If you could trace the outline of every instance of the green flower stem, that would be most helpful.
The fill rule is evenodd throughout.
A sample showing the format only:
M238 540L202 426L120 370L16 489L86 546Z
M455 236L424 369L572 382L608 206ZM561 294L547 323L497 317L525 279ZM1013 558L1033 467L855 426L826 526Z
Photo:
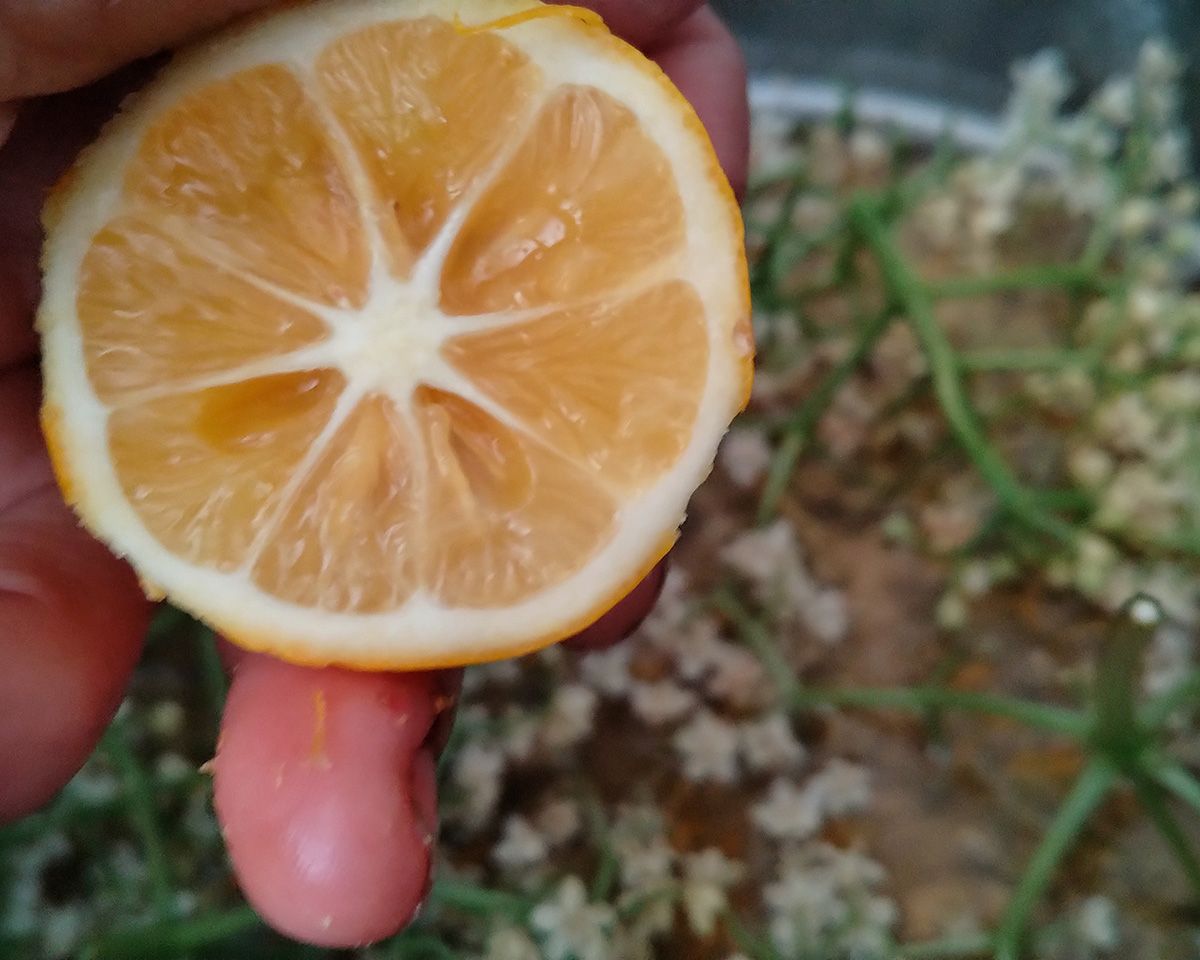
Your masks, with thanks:
M624 921L635 919L640 914L650 905L663 900L672 901L682 896L682 884L667 882L634 898L620 903L617 907L617 915Z
M37 955L39 942L37 935L15 936L0 934L0 957L11 958L33 957Z
M799 163L753 175L747 187L746 194L747 202L755 200L766 190L783 183L793 183L797 181L805 181L807 176L807 164Z
M734 624L742 640L755 654L764 665L770 678L775 684L782 699L791 702L803 695L804 689L791 665L787 661L768 629L752 615L729 587L723 587L713 595L712 606Z
M794 232L792 221L795 207L803 193L805 185L803 179L795 179L789 185L774 219L765 232L761 255L751 268L751 287L754 292L761 293L766 282L768 290L774 290L777 285L767 282L772 280L771 272L775 248Z
M1017 885L1001 920L995 939L995 960L1020 960L1024 940L1032 913L1051 881L1055 871L1094 813L1109 793L1118 777L1116 769L1102 759L1091 761L1079 777L1042 839Z
M250 907L244 906L229 911L186 920L168 921L146 926L116 931L100 938L81 952L81 960L159 960L219 943L241 933L262 928L262 922Z
M147 645L165 641L171 641L192 621L189 615L183 611L166 603L162 603L157 608L147 630L146 637Z
M1098 277L1092 268L1081 264L1046 264L982 276L949 278L925 284L929 296L934 299L968 298L991 294L1040 289L1059 289L1067 291L1101 292L1109 287L1107 281Z
M853 707L877 710L899 710L918 713L946 710L1004 718L1035 728L1080 739L1085 738L1090 727L1083 714L1068 709L1007 697L929 686L919 686L910 688L844 688L822 689L805 688L789 700L794 709L807 710L822 706Z
M466 881L442 877L433 884L429 899L442 907L485 917L501 915L519 924L524 924L532 906L525 898L518 895L481 887Z
M157 817L150 781L133 751L126 736L123 721L117 720L109 726L102 740L102 748L120 776L129 818L139 837L145 858L152 902L159 918L165 920L174 914L174 903L170 873L164 840Z
M1200 782L1184 767L1170 757L1160 756L1151 759L1147 765L1150 774L1162 786L1191 808L1200 815Z
M875 710L900 710L918 713L947 710L1006 718L1036 728L1085 740L1091 729L1090 720L1080 712L1060 707L996 695L954 690L938 686L920 686L908 688L849 688L817 689L802 685L764 625L753 616L729 588L717 591L713 598L713 606L733 623L744 641L762 660L785 701L792 709L806 712L822 706L853 707Z
M596 797L590 795L585 804L587 819L592 842L597 852L598 861L591 886L590 899L596 902L606 902L611 897L618 873L619 863L611 841L609 827L602 805Z
M774 517L779 501L789 484L799 456L809 441L817 424L839 389L869 355L894 318L893 310L886 309L862 321L852 348L839 362L783 425L784 436L774 455L759 505L758 520L759 524L768 522Z
M382 949L382 955L390 960L459 960L460 955L434 935L420 931L408 931L392 939Z
M1143 806L1175 857L1197 896L1200 896L1200 863L1186 834L1174 817L1164 799L1162 786L1145 774L1131 778L1136 792Z
M973 373L1059 371L1073 366L1090 368L1095 365L1095 359L1081 350L1021 348L965 351L958 354L957 363L960 370Z
M901 960L950 960L957 958L964 960L971 958L990 956L993 950L993 938L989 935L982 934L974 937L947 939L907 945L898 948L897 957Z
M1084 491L1068 489L1054 490L1046 489L1033 491L1032 495L1036 501L1048 509L1079 510L1089 511L1095 509L1095 499Z
M1094 688L1095 724L1092 738L1097 748L1127 773L1133 770L1148 739L1138 714L1137 701L1144 673L1145 653L1161 616L1158 606L1147 598L1139 596L1122 610L1110 628L1101 654L1098 658ZM1141 622L1134 619L1132 610L1140 604L1149 604L1154 615Z
M1179 534L1158 536L1149 542L1150 546L1169 553L1186 555L1193 557L1200 556L1200 534L1193 532L1183 532Z
M211 946L244 932L263 928L263 923L249 906L187 920L165 920L150 925L116 931L98 939L81 953L81 960L158 960ZM490 918L500 915L523 925L531 906L521 896L487 889L462 881L441 878L433 885L429 900L441 906ZM443 945L433 937L423 932L413 931L396 937L395 948L404 947L392 955L403 958L455 956L449 952L436 953Z
M727 931L741 953L753 960L782 960L781 956L770 941L756 937L745 925L735 912L727 910L723 916L723 921Z
M870 197L860 196L850 203L849 214L850 222L877 259L886 286L891 297L907 316L926 355L935 392L948 423L961 446L993 489L1000 502L1011 515L1031 528L1067 545L1074 544L1077 532L1071 525L1040 508L1035 499L1015 478L1004 461L988 441L974 412L970 406L959 378L956 354L935 320L931 301L924 285L912 271L896 246Z
M915 172L909 174L890 188L890 202L898 213L910 209L936 187L944 185L960 154L953 123L942 131L934 145L933 154L928 163L918 166Z
M1092 227L1083 251L1078 262L1081 268L1093 271L1098 271L1111 250L1115 238L1120 207L1125 197L1125 188L1123 183L1117 183L1114 197L1111 203L1096 219Z
M228 688L228 681L217 650L215 635L209 628L197 625L195 635L195 646L200 665L201 678L213 716L218 720L222 716Z
M48 809L0 829L0 848L28 843L52 831L76 824L106 819L125 811L127 802L123 791L110 798L86 801L67 790ZM150 777L150 794L157 796L176 796L188 793L207 779L201 774L195 772L182 778Z

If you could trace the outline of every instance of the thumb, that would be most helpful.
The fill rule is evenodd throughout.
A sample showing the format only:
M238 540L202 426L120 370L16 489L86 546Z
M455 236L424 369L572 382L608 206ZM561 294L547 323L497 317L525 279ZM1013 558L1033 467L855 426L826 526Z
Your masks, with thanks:
M88 83L133 60L166 49L194 35L215 27L240 13L266 5L267 0L39 0L0 0L0 102L62 91Z

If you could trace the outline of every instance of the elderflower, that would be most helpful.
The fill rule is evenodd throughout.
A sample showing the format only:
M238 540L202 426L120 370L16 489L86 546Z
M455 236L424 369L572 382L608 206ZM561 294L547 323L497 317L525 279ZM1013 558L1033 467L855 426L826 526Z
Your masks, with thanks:
M1115 949L1119 942L1118 921L1116 907L1108 897L1098 896L1087 897L1079 907L1073 919L1074 932L1084 946L1097 950L1107 951Z
M878 863L854 851L843 851L824 843L814 842L789 851L782 859L776 880L765 888L763 896L770 918L770 938L783 955L817 953L825 960L882 960L890 955L891 931L898 918L895 903L876 891L886 877Z
M635 715L651 726L659 726L679 720L691 712L697 705L696 695L668 678L652 683L637 683L633 686L630 705Z
M519 928L510 926L503 926L494 930L489 934L486 945L486 952L482 960L542 960L537 946L525 931Z
M622 888L631 893L656 892L671 880L676 854L666 841L662 810L646 803L622 806L609 832L609 841L618 865Z
M562 881L553 897L537 905L530 915L530 923L539 935L546 960L610 960L609 938L615 919L613 908L607 904L589 903L584 883L578 876L570 875Z
M582 658L580 666L582 679L590 686L603 695L612 698L622 698L628 695L631 685L629 669L632 650L630 644L619 644L607 650L589 653Z
M759 430L745 427L735 427L729 432L721 446L719 456L722 467L736 487L749 489L755 486L766 472L771 460L771 449L763 432Z
M547 749L557 750L573 746L591 734L598 697L594 690L581 684L571 683L559 686L555 691L549 709L543 718L539 735L540 741Z
M779 772L793 769L803 763L806 756L805 749L796 738L787 716L781 713L773 713L764 718L739 725L740 751L747 768L756 772L764 771Z
M714 700L736 708L745 708L761 705L770 699L771 688L767 681L767 673L761 660L744 647L723 643L709 651L708 661L712 668L706 683L707 692Z
M1094 95L1091 102L1092 107L1099 116L1110 125L1120 127L1128 125L1132 121L1135 99L1133 82L1128 76L1119 76L1106 81Z
M560 798L550 800L539 809L534 819L537 829L551 846L562 846L575 838L582 828L582 820L578 803L569 799Z
M718 919L728 905L728 890L742 879L745 873L745 865L727 857L718 848L708 848L699 853L684 856L684 881L681 901L690 928L697 936L706 937L713 933Z
M708 780L725 783L734 782L737 772L738 733L736 727L707 710L702 710L696 714L690 722L676 732L672 742L682 761L684 774L689 780L700 782Z
M501 839L491 850L491 860L504 871L514 872L529 868L544 861L549 852L549 847L544 836L523 817L518 815L510 815L505 822Z
M1147 464L1135 462L1120 467L1102 496L1095 521L1098 527L1107 530L1132 530L1141 535L1159 536L1171 534L1177 527L1177 509L1180 503L1181 489L1173 482L1160 474Z
M751 818L762 833L774 839L804 839L813 835L821 826L823 818L819 798L812 790L803 790L784 778L777 778L770 786L765 799L760 801L751 808Z
M760 603L779 611L785 618L798 620L821 641L832 645L844 638L849 625L844 594L820 585L809 572L792 524L780 519L768 528L751 530L741 534L722 549L720 558L732 570L748 582Z
M839 816L864 810L870 804L870 774L866 768L835 757L825 767L822 771L810 779L808 787L815 795L822 811L828 815Z
M465 745L453 758L452 781L463 794L462 806L455 811L468 829L480 829L489 821L499 799L502 780L506 763L504 754L495 748L480 742L472 742Z

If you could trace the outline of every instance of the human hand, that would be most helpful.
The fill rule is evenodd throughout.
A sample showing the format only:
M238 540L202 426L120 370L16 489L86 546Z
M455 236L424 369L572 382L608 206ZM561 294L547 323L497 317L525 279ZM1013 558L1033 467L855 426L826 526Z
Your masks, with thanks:
M151 610L130 570L79 527L56 489L37 424L39 390L31 319L38 295L39 212L47 191L128 90L146 76L145 66L111 70L182 41L266 0L66 0L39 4L0 0L0 412L0 731L0 822L38 807L78 769L114 712L137 658ZM215 769L217 810L245 895L270 923L296 938L333 946L366 942L391 934L411 917L427 889L436 816L434 758L445 742L459 674L371 674L301 668L228 648L233 678ZM653 55L694 104L736 189L744 182L748 128L743 67L736 44L714 14L698 0L588 0L616 32ZM627 634L650 608L661 582L661 567L604 618L568 643L585 647L605 646ZM313 696L322 695L324 764L311 764ZM294 759L308 771L276 790L276 771Z

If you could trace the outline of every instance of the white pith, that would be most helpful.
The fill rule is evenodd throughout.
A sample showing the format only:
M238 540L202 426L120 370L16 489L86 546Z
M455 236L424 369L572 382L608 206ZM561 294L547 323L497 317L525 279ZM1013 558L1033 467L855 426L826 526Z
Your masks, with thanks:
M745 306L736 211L711 184L715 159L659 79L614 54L611 40L547 17L503 30L504 38L522 49L544 72L548 95L556 85L578 83L597 87L630 107L670 160L686 203L686 248L640 283L682 277L692 284L706 308L710 342L708 378L690 444L672 469L621 507L613 537L576 575L503 610L447 608L420 592L396 610L373 614L337 613L290 603L264 592L248 578L252 560L229 574L198 566L168 551L146 529L119 484L107 447L105 408L88 382L74 298L80 266L92 238L118 208L120 172L132 157L147 123L188 91L252 66L281 61L303 78L319 52L337 35L381 21L437 15L480 24L535 6L527 0L360 0L287 12L183 59L109 129L64 199L45 256L45 294L38 321L45 340L46 391L49 403L61 410L60 451L76 481L75 499L89 526L175 601L250 645L290 651L304 660L402 666L472 660L564 634L646 568L681 521L690 494L708 472L720 438L742 399L745 342L729 346ZM354 310L327 307L270 287L268 291L325 320L329 339L286 355L257 360L239 369L175 385L175 390L291 370L340 368L349 382L332 417L288 486L293 494L360 396L371 391L387 393L403 411L420 383L458 394L518 429L522 426L441 358L443 342L462 333L528 319L529 313L450 318L437 311L442 261L484 184L465 197L404 282L388 274L378 235L367 303Z

